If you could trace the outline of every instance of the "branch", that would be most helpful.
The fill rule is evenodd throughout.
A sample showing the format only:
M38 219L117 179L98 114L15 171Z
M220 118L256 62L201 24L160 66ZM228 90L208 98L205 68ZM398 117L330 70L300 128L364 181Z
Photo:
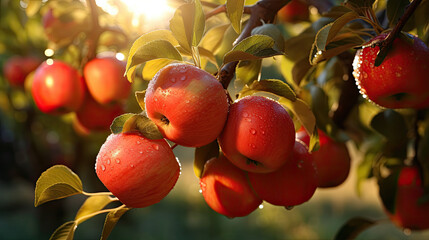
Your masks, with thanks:
M97 48L100 36L102 32L99 21L98 7L96 4L95 0L87 0L87 4L88 4L90 8L91 20L91 28L88 39L88 51L86 55L83 59L81 63L81 66L83 66L90 60L96 57Z

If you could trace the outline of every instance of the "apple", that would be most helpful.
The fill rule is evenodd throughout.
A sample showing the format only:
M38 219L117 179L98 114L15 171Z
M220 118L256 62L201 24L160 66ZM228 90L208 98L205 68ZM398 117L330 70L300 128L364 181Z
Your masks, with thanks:
M78 20L72 16L71 11L69 11L66 13L57 13L54 9L54 7L50 7L42 16L42 25L47 39L55 43L69 42L82 31L86 29L88 25L84 23L82 19L79 19L79 21L75 21Z
M216 78L207 72L192 65L182 63L168 65L157 72L148 85L145 96L145 107L148 118L152 120L158 127L163 136L171 141L183 146L192 147L197 147L206 145L216 140L216 139L221 132L226 121L229 107L226 93L221 84Z
M202 191L203 196L207 204L215 211L230 218L246 216L258 208L262 201L254 192L248 182L245 172L234 165L222 154L217 158L213 158L206 162L200 182L200 186Z
M129 96L131 89L131 84L124 75L126 67L126 63L114 57L101 57L99 58L95 58L89 61L84 67L83 74L88 90L94 99L101 104L106 104L123 100Z
M400 169L395 196L395 203L394 212L390 212L389 210L385 209L386 212L393 223L402 228L407 228L413 230L423 230L429 228L429 202L419 203L419 199L426 193L422 185L422 179L419 170L416 166L407 166Z
M35 72L31 90L35 103L42 112L50 114L60 114L78 110L83 102L85 97L86 89L84 81L82 77L76 69L65 63L55 59L52 63L45 62L40 65Z
M294 145L292 156L280 169L270 173L255 173L249 172L248 175L251 185L256 192L258 196L268 203L275 205L289 207L301 204L309 200L313 195L318 185L317 180L317 170L313 160L312 156L308 151L308 147L301 141L297 140Z
M97 102L91 97L87 96L84 102L80 108L76 112L76 117L81 126L85 128L90 131L100 131L109 130L111 124L114 119L118 116L124 113L122 105L118 103L111 105L102 105Z
M26 79L27 75L34 71L42 62L41 60L35 57L29 56L14 56L7 60L3 67L3 72L5 77L12 86L18 86L23 87Z
M180 165L169 145L165 139L154 140L150 140L137 133L129 133L111 134L101 147L96 159L95 169L98 177L108 190L120 200L124 204L129 207L140 208L152 205L162 200L172 189L175 185L180 174Z
M236 101L231 105L227 121L225 125L224 129L218 139L221 148L225 155L233 164L246 171L264 173L275 171L287 162L292 152L295 141L295 133L294 124L290 116L283 106L271 99L261 96L247 96Z
M383 107L390 108L415 108L417 109L429 107L429 87L427 75L429 71L429 49L424 42L415 36L408 34L402 34L394 40L390 50L381 65L377 67L374 65L379 49L378 43L387 37L389 33L384 33L372 39L361 49L356 52L353 64L354 70L353 74L359 89L363 97Z
M323 188L334 187L339 185L343 183L347 178L349 174L351 165L349 152L345 144L341 142L337 142L328 136L322 131L318 129L319 141L320 148L316 151L312 152L313 159L315 164L318 171L318 187ZM302 140L308 147L310 138L307 132L302 128L296 134L297 139Z
M296 23L301 21L305 21L309 20L309 5L306 3L302 1L298 0L292 0L283 7L278 11L278 17L280 21L288 23Z

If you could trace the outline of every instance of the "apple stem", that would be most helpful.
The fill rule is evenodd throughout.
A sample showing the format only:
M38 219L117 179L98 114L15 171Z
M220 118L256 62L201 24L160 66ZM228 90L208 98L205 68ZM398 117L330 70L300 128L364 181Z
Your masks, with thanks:
M178 146L177 142L176 144L175 142L173 146L171 146L171 148L172 150Z
M420 4L422 0L414 0L407 7L405 12L396 25L386 38L380 44L379 49L380 49L375 60L375 64L374 64L376 67L380 65L383 61L385 57L390 49L392 44L395 39L399 34L407 22L408 20L414 12L419 4Z

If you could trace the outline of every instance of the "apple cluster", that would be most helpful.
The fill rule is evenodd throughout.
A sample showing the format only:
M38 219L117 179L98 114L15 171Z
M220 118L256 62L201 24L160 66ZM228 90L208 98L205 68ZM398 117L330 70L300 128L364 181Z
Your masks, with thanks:
M45 61L36 69L31 86L31 92L36 105L43 113L57 115L73 112L75 112L76 118L75 124L83 133L93 131L108 130L111 123L115 117L124 113L122 101L127 98L131 90L131 85L123 75L125 68L125 63L113 57L99 57L91 60L84 66L82 74L75 68L60 60L54 60L51 62Z
M263 201L288 208L308 201L318 187L334 187L344 182L348 175L350 167L350 157L344 144L335 141L319 130L320 149L312 153L308 150L309 137L305 129L300 129L296 134L294 122L288 112L280 103L267 97L254 95L240 98L230 104L227 92L216 78L207 72L190 64L178 63L168 65L157 72L146 89L144 101L145 114L157 127L164 139L150 139L136 129L110 135L101 148L96 160L96 173L105 186L123 203L129 207L144 207L158 202L165 197L175 184L180 173L180 165L167 141L187 147L201 147L217 141L220 147L218 157L207 159L200 177L201 192L206 202L213 210L230 218L245 216L257 209Z

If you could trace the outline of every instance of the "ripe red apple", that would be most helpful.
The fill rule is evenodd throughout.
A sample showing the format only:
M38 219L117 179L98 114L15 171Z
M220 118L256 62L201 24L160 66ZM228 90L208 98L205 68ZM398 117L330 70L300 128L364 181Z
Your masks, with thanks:
M111 105L102 105L97 102L91 97L87 96L84 102L80 108L76 112L77 121L79 122L81 126L91 131L101 131L108 130L113 120L118 116L124 113L122 105L118 103Z
M3 67L3 72L5 77L12 86L18 86L23 87L26 79L27 75L37 69L37 67L41 64L41 60L35 57L29 56L14 56L7 60Z
M225 155L233 164L246 171L264 173L274 171L282 166L288 160L293 148L295 140L295 131L293 122L290 116L283 106L271 99L260 96L248 96L238 100L231 105L227 121L225 125L224 129L218 139L221 148Z
M85 95L85 84L83 79L76 69L63 62L55 59L51 65L46 62L42 63L37 69L34 75L31 91L35 102L37 106L42 112L50 114L60 114L78 110L83 102Z
M397 186L396 198L394 212L389 212L387 209L386 212L393 223L402 228L407 228L413 230L423 230L429 228L429 202L421 203L418 202L421 197L425 194L420 173L418 168L414 166L403 167L400 171Z
M395 39L390 50L381 65L377 67L373 65L379 51L379 47L376 43L385 39L388 34L386 33L378 36L373 39L365 46L356 52L355 58L353 64L354 70L353 74L362 95L371 101L383 107L390 108L424 108L429 107L429 86L427 74L429 71L429 49L422 40L409 34L403 35Z
M278 16L280 21L288 23L296 23L302 21L307 21L309 18L309 5L306 3L299 0L292 0L282 8L278 11Z
M93 59L86 64L84 68L83 74L85 79L88 90L94 99L101 104L106 104L119 101L125 99L129 96L131 89L131 84L124 75L126 64L125 62L119 60L114 57L104 57L102 58L97 58Z
M204 199L209 206L215 211L230 218L246 216L258 208L262 201L254 192L249 185L245 172L234 165L222 154L217 158L213 158L206 162L202 176L200 180L200 185Z
M265 201L274 205L289 207L301 204L309 200L313 195L318 185L317 180L317 170L313 160L312 156L308 151L308 147L301 141L297 140L294 146L292 156L284 165L274 172L268 173L253 173L249 172L248 175L251 185L259 197L260 197Z
M197 147L202 146L214 141L218 136L222 130L227 118L228 110L228 102L226 93L219 81L213 76L207 72L189 64L171 64L161 69L149 83L145 97L145 106L147 115L158 127L164 137L180 145L191 147Z
M336 142L322 131L318 130L320 148L316 151L312 152L313 159L317 169L318 173L318 187L323 188L334 187L339 185L344 182L347 178L349 174L350 170L350 158L348 150L345 144L341 142ZM305 130L302 127L296 134L297 139L302 140L308 147L310 138Z
M163 139L157 140L150 140L137 133L121 133L119 134L111 134L101 148L97 156L95 167L97 176L106 187L114 195L124 204L129 207L140 208L152 205L163 199L172 189L175 185L180 174L180 167L179 163L167 142Z

